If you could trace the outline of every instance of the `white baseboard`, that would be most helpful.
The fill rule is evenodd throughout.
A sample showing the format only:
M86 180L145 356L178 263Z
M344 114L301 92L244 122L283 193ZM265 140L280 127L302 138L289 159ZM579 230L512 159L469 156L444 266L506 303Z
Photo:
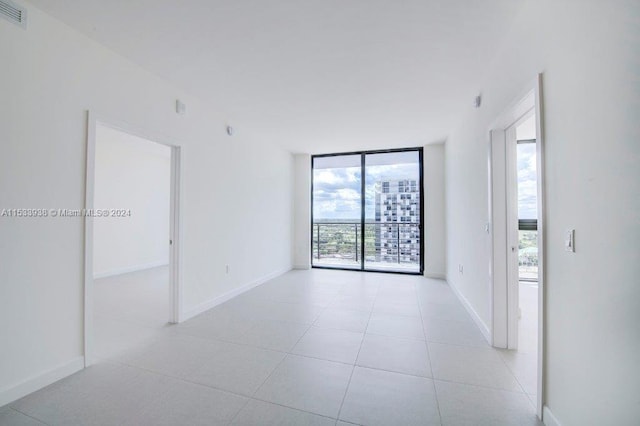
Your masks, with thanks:
M117 268L105 271L99 272L94 273L93 278L96 279L104 278L133 272L140 271L157 267L169 265L168 261L157 261L144 264L140 264L122 268Z
M41 389L84 368L84 357L81 356L51 369L29 378L15 385L9 386L0 390L0 407L15 401L31 393Z
M559 420L555 417L551 411L548 406L545 405L543 408L543 423L547 426L562 426L562 425Z
M492 340L490 331L489 327L485 324L472 306L469 302L464 296L456 287L456 286L449 282L450 287L474 321L489 344L492 344Z
M425 272L424 275L427 278L438 279L442 280L446 280L446 275L441 273L433 273Z
M311 269L311 265L309 264L294 264L293 267L293 269L300 270L307 270Z
M293 267L290 267L275 271L260 278L207 301L203 302L192 308L184 312L178 322L183 322L200 314L235 297L256 287L266 282L291 270Z

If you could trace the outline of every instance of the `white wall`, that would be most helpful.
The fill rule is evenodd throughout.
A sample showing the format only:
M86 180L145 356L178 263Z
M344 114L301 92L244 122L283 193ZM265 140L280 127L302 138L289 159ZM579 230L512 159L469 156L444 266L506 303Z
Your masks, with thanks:
M194 313L221 295L291 268L292 195L291 186L293 163L291 154L264 140L247 140L240 124L232 138L224 133L228 118L212 105L208 105L168 84L28 4L29 22L27 31L0 19L0 49L3 59L0 82L0 142L0 208L80 208L84 207L87 109L126 123L182 146L182 259L183 311ZM0 218L0 405L30 388L43 373L53 370L50 379L78 364L83 354L83 222L80 218L46 218L40 219ZM178 97L188 105L186 116L175 114L175 101ZM225 264L230 265L230 274L225 273Z
M640 130L637 119L640 115L640 34L638 30L640 3L630 1L561 1L530 1L510 34L505 35L505 44L482 85L483 105L478 111L470 107L446 142L447 218L447 270L449 283L460 291L487 325L490 318L490 291L488 273L488 236L483 230L487 220L487 153L489 125L539 72L544 72L544 117L545 123L547 232L546 237L546 336L545 340L546 386L545 404L564 425L634 424L640 416L640 370L636 359L640 350L640 287L638 279L640 275L640 215ZM576 229L576 253L564 252L563 236L566 229ZM464 275L458 272L458 263L464 264Z
M425 248L424 259L424 276L435 278L446 278L446 228L445 205L445 151L444 144L432 144L424 146L423 151L424 205Z
M120 209L129 211L130 215L120 216L99 217L94 219L94 235L93 268L95 278L108 276L168 264L169 258L171 148L103 125L97 125L96 133L94 208L107 210Z
M294 157L294 226L294 257L293 264L296 269L309 269L311 266L311 241L310 237L311 227L311 156L307 154L296 154Z

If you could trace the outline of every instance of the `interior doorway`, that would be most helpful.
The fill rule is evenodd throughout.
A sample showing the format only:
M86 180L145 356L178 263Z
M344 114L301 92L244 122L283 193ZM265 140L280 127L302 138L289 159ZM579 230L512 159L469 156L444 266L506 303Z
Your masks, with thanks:
M153 338L170 323L178 322L179 316L178 253L179 171L180 152L178 147L163 143L130 128L90 116L87 158L87 185L85 227L85 364L89 365L97 360L113 358Z
M538 417L542 415L544 319L544 215L543 148L541 78L540 74L527 91L499 116L490 127L489 172L489 223L486 229L490 235L490 263L492 298L492 312L491 335L493 347L509 349L502 352L502 356L537 409Z
M516 162L516 182L517 222L510 225L516 229L518 244L518 286L517 326L513 326L517 335L514 349L523 354L535 355L537 349L538 331L537 327L538 317L538 209L537 197L536 124L535 113L533 109L515 128L516 140L507 142L515 145L515 158L509 159ZM511 309L516 311L516 306Z

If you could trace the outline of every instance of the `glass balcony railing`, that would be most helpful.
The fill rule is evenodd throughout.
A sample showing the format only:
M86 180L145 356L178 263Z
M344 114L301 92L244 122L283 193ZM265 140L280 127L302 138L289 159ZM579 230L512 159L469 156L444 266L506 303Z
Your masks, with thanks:
M364 258L362 251L362 241L363 235L360 223L342 222L314 222L312 240L312 262L316 266L360 269L364 261L364 268L368 270L387 270L416 272L420 271L420 227L418 223L366 223L364 235Z
M519 230L519 250L518 254L519 272L519 279L522 281L538 281L538 258L537 235L537 230Z

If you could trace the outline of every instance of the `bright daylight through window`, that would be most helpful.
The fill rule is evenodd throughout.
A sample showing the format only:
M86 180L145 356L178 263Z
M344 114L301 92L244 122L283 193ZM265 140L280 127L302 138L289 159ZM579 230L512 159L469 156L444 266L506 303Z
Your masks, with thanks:
M314 266L379 271L418 273L422 271L422 151L418 149L338 155L313 156L313 214L312 237L312 262Z

